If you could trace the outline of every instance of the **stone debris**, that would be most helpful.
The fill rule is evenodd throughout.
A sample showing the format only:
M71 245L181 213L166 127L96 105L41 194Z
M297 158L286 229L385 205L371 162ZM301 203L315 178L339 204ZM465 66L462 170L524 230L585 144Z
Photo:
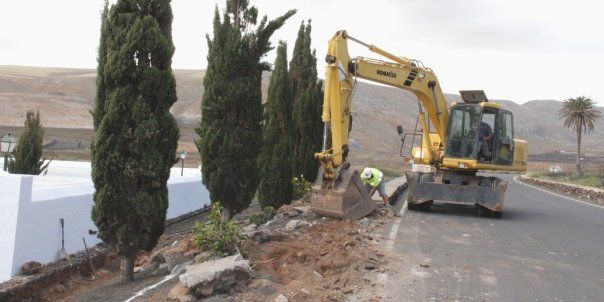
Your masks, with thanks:
M252 224L246 226L242 228L243 233L249 238L252 238L255 233L257 229L257 228L256 224L252 223Z
M294 220L290 220L285 226L285 230L290 231L292 231L298 229L300 226L300 221L302 220L296 219L292 219Z
M303 213L303 211L294 206L290 205L282 205L277 211L277 213L286 218L293 218L298 216Z
M248 260L244 260L240 254L228 257L209 261L198 264L191 265L186 268L186 272L180 275L180 285L189 289L188 294L193 294L196 298L208 297L218 293L229 293L243 287L251 277L252 273Z
M41 272L42 264L38 262L34 261L30 261L25 263L21 266L21 274L26 276L35 275Z
M186 255L180 252L173 252L175 253L164 254L165 260L166 258L166 263L168 266L168 270L172 271L176 266L192 261L194 258L191 256L184 256Z
M169 272L173 275L180 275L185 270L187 266L191 265L194 262L190 260L183 263L177 265Z
M289 301L287 297L282 294L280 294L272 301L277 302L287 302Z
M268 229L260 229L255 232L250 236L247 237L257 242L258 243L264 243L272 240L272 239L274 235L272 231Z
M170 271L168 268L168 264L164 263L161 263L157 268L152 271L151 275L154 276L162 276L167 275L171 272Z

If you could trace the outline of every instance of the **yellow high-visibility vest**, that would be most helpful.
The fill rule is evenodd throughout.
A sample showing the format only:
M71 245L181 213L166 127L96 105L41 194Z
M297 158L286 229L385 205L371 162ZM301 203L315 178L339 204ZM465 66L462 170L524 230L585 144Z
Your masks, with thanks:
M369 178L370 179L366 178L365 177L362 173L361 175L361 179L364 184L368 184L372 186L373 187L377 187L380 183L383 177L383 173L377 169L373 168L370 168L372 172L373 177Z

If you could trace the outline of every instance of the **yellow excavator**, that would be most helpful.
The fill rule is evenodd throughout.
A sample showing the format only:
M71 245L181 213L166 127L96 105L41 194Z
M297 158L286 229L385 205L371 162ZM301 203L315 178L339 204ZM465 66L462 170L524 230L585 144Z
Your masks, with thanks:
M364 217L376 208L376 202L372 201L360 179L358 171L352 170L347 159L349 151L349 134L352 124L351 116L352 102L357 78L411 91L418 99L418 119L422 128L411 133L405 133L400 125L396 128L404 146L406 136L418 137L418 146L412 144L410 157L404 160L412 165L411 172L406 173L407 185L407 206L409 210L428 210L434 200L473 205L481 215L489 214L495 217L501 217L507 183L496 177L477 175L477 172L525 172L527 167L528 147L527 141L514 139L513 115L499 104L488 100L484 92L480 90L460 91L462 102L447 103L438 80L432 69L425 67L420 61L394 55L376 46L367 44L350 36L346 31L339 31L329 40L322 119L325 125L324 132L323 151L314 155L322 164L311 190L311 209L320 215L352 220ZM355 42L391 61L373 59L362 57L351 58L348 51L348 41Z

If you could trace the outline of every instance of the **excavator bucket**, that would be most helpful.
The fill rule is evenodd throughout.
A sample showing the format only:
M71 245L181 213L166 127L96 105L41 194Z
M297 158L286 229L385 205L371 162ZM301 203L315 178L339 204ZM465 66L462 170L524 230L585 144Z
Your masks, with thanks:
M353 171L347 169L341 173L335 182L333 188L328 188L323 179L323 168L320 168L317 179L311 189L311 209L318 215L351 220L361 219L373 211L378 205L369 197L368 193L360 179L359 172L355 170Z

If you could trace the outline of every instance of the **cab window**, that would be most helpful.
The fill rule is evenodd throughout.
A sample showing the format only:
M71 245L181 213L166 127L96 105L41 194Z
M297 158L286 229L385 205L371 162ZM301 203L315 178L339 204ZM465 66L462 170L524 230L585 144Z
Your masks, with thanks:
M513 150L514 146L513 141L513 117L511 112L506 111L502 111L500 120L499 135L499 144L500 144L497 164L512 164L513 160Z
M481 118L481 108L477 106L458 106L452 110L449 125L448 140L445 152L445 155L449 157L460 158L476 158L477 152L476 141L477 131Z

